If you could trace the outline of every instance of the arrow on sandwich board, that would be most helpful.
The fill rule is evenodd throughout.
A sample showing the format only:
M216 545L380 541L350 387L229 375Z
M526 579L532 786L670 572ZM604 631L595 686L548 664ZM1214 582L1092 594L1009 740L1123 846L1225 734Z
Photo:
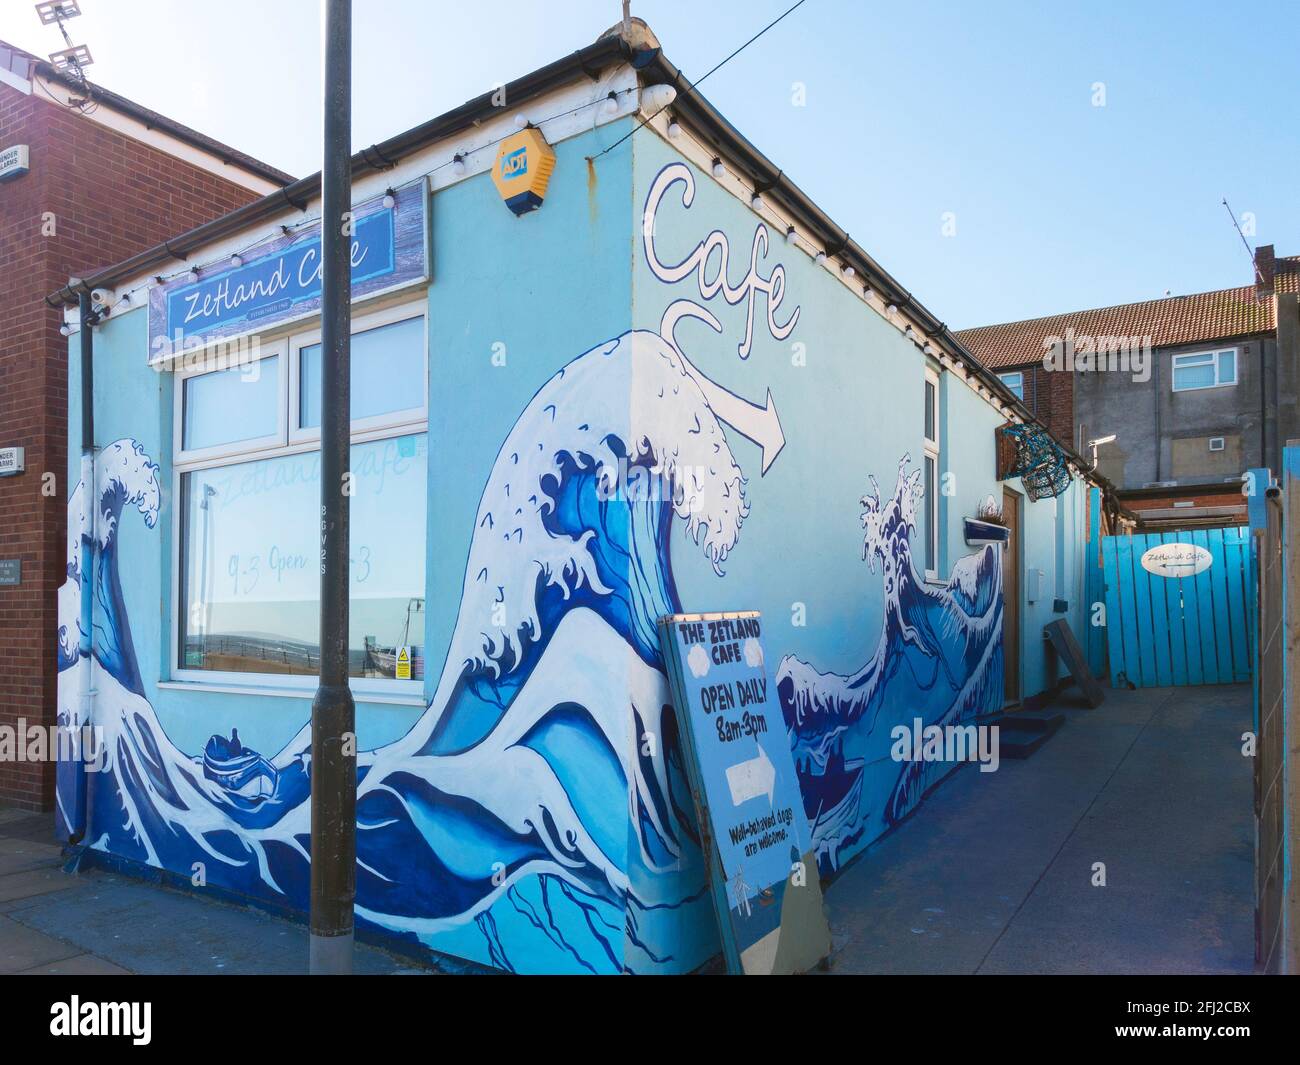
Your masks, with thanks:
M752 759L730 766L725 771L734 807L754 798L766 795L770 806L774 792L776 769L760 743L758 747L758 755Z
M721 322L708 310L688 300L678 300L669 305L662 318L660 335L670 344L681 360L683 368L701 390L707 403L717 418L735 428L739 433L759 446L762 452L761 472L765 474L785 445L785 439L770 387L767 392L765 405L756 404L728 390L702 373L687 358L673 336L675 325L683 317L694 317L709 324L716 332L722 333Z

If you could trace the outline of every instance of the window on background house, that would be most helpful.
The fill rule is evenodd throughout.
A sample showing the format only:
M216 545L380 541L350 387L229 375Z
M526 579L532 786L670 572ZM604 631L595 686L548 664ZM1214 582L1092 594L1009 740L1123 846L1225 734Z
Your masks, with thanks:
M320 334L304 333L264 347L257 362L232 368L202 367L177 373L175 452L178 560L174 617L176 678L284 684L319 671ZM423 311L407 307L354 318L352 346L350 548L350 672L359 689L400 690L395 681L422 688L427 484L427 343Z
M1003 382L1014 395L1023 402L1024 398L1024 376L1023 372L1009 372L998 374L999 379Z
M923 475L925 522L923 553L924 572L927 579L937 579L938 569L939 540L940 454L939 377L937 372L927 368L925 375L924 396L924 442Z
M1176 392L1218 387L1237 384L1237 350L1233 348L1218 350L1174 355L1172 359L1172 389Z

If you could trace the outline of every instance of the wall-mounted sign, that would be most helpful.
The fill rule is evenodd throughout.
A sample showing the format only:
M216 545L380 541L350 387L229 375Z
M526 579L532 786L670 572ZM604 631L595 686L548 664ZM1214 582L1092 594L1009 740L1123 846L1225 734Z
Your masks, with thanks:
M14 145L0 150L0 181L8 180L26 174L29 170L29 147L25 145Z
M1213 562L1213 555L1205 548L1195 544L1180 542L1176 543L1160 544L1149 549L1141 556L1140 563L1145 570L1155 575L1170 578L1179 578L1193 576L1208 570Z
M829 954L830 940L810 833L782 714L765 667L759 614L746 613L677 615L661 618L660 635L686 758L687 774L696 807L724 952L730 971L748 974L793 973L813 967Z
M21 584L21 559L0 559L0 586L16 586Z
M0 477L14 476L23 472L25 468L24 447L9 447L0 449Z
M518 216L536 209L542 205L556 158L555 153L539 130L530 127L512 135L501 142L492 173L493 180L505 204Z
M213 266L196 279L188 275L151 288L149 306L149 360L152 364L188 350L274 328L319 312L322 268L320 227L318 222L302 230L270 240L241 253L239 265ZM353 207L354 230L351 249L353 302L429 279L426 183L419 182L396 191L393 209L383 207L382 197Z

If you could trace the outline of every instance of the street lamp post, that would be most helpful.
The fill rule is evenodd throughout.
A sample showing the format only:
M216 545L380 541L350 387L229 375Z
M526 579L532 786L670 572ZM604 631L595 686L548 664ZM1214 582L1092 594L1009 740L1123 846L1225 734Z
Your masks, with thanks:
M355 707L349 684L349 584L350 346L351 158L350 146L351 0L324 0L324 143L322 176L321 252L322 256L321 329L322 365L321 385L320 540L321 580L320 613L321 659L319 685L312 705L310 963L311 974L344 974L351 973L354 929L356 804Z

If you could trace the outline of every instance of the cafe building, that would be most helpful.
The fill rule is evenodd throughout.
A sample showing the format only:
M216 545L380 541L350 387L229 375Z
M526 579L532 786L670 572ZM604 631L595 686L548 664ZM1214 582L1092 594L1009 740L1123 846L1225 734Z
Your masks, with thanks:
M1063 617L1086 642L1085 559L1096 536L1100 501L1077 456L1051 443L1021 404L911 295L682 78L645 25L636 22L504 87L357 154L353 167L350 662L358 725L357 925L360 934L400 949L520 972L687 972L718 953L717 931L656 628L660 616L686 611L757 610L819 867L828 878L913 809L953 764L896 761L890 752L893 725L967 723L1052 694L1064 673L1044 648L1042 627ZM70 327L68 579L60 591L57 657L61 721L100 729L102 745L59 770L59 827L85 861L301 916L309 887L310 708L319 666L320 180L316 174L86 279L103 297L86 312L74 287L57 292ZM93 473L76 457L93 444Z

